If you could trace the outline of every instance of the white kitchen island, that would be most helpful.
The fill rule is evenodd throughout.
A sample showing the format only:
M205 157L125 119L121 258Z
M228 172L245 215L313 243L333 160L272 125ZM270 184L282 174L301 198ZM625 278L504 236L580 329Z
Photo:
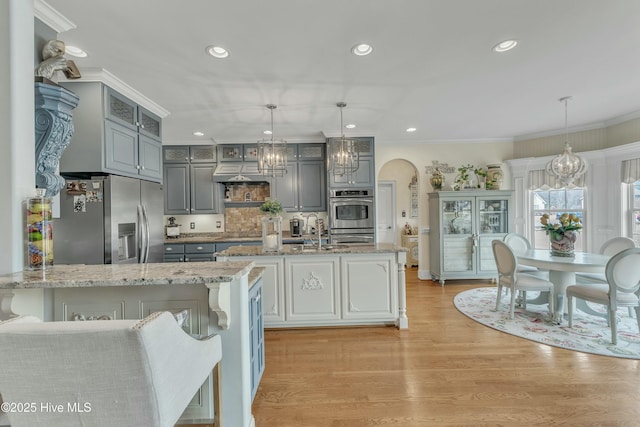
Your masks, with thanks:
M256 278L254 272L260 272L251 261L239 260L232 262L95 265L56 265L44 271L26 271L0 276L0 320L15 315L12 302L15 294L45 288L45 313L51 314L49 320L139 319L160 310L177 311L186 310L190 313L184 329L194 335L218 334L222 337L223 353L221 374L222 380L222 423L229 426L250 427L255 425L251 410L250 348L248 295L249 286ZM194 398L181 419L207 421L213 418L211 403L211 378Z
M409 327L406 309L405 265L407 249L389 244L368 245L355 244L349 245L324 246L320 249L298 245L284 245L280 252L263 252L262 246L234 246L216 254L218 260L251 260L258 266L266 268L263 277L263 313L265 328L342 326L371 325L394 325L401 330Z

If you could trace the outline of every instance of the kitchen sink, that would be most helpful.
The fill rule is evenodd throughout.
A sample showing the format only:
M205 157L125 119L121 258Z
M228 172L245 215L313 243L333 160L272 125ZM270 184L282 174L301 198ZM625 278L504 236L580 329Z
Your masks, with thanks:
M343 244L323 244L319 250L317 244L305 244L301 245L299 244L297 245L292 245L291 251L304 252L309 252L326 251L346 249L350 246Z
M345 249L349 248L349 246L345 244L328 244L322 246L322 250L332 250Z

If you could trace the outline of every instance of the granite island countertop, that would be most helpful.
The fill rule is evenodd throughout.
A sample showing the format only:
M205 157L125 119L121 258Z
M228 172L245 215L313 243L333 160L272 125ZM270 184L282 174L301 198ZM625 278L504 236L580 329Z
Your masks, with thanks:
M233 281L250 272L254 266L253 261L241 261L237 262L165 263L128 264L86 265L54 265L43 271L24 271L0 275L0 289L16 289L74 287L136 286L153 285L208 284Z
M217 256L225 257L244 256L252 256L311 255L353 254L393 253L402 252L408 252L407 248L391 244L343 244L335 245L329 244L325 245L319 250L306 245L294 244L284 244L282 251L267 252L263 252L262 246L244 246L240 245L231 247L216 253Z

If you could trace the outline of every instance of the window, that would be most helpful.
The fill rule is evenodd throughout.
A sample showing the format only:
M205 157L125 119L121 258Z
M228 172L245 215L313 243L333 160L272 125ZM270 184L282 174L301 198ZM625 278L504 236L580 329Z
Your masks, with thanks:
M635 241L637 246L640 246L640 180L639 180L629 185L630 193L630 207L631 205L629 222L631 226L631 233L630 237Z
M574 214L579 217L584 224L585 220L584 209L584 188L575 187L570 189L551 189L547 190L537 189L530 192L532 198L531 203L533 210L532 226L534 239L531 241L533 247L537 249L545 249L549 248L549 241L545 231L541 226L540 219L543 214L549 214L551 224L556 222L558 217L563 213ZM579 232L575 246L576 251L585 251L585 227ZM638 210L640 210L640 195L638 201Z

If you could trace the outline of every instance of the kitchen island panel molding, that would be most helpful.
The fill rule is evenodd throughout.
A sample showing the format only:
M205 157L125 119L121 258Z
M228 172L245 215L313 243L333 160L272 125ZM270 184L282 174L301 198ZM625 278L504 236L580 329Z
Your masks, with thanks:
M331 249L312 249L298 245L285 245L279 253L263 253L261 246L237 246L229 248L216 254L219 261L240 260L253 260L257 266L271 266L271 273L265 271L265 287L263 291L265 328L377 325L394 325L400 329L408 328L406 309L405 269L407 249L389 244L370 245L344 245ZM321 299L318 308L305 308L307 301L299 297L306 292L325 292L325 298L330 286L334 286L337 298L336 305L338 316L334 315L327 298ZM335 270L338 274L333 283L320 273L319 263L336 263ZM274 300L279 308L284 304L284 317L279 312L277 317L268 313ZM272 267L284 263L284 271ZM377 272L373 280L370 272ZM384 272L384 277L378 277L380 272ZM316 314L312 310L319 310L321 314ZM367 271L365 275L357 273Z

